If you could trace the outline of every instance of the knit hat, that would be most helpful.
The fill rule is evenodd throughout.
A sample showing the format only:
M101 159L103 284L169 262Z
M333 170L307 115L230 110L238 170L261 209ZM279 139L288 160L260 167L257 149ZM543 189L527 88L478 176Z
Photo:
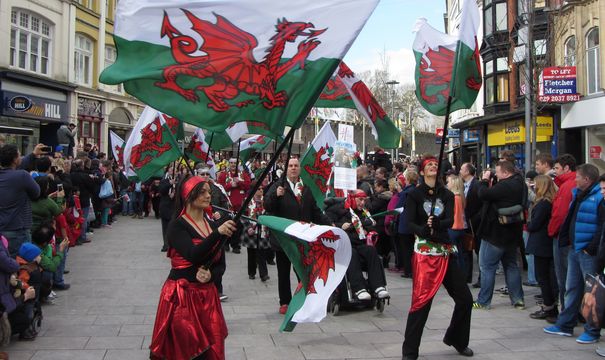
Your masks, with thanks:
M31 243L23 243L20 248L19 251L19 256L25 260L29 262L32 262L35 258L41 254L41 249L37 246Z

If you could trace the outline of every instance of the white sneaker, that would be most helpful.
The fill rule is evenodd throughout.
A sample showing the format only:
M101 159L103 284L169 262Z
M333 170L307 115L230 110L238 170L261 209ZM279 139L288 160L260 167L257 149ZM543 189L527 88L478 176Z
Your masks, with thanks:
M51 291L51 292L48 296L49 299L54 299L58 296L57 295L54 291Z
M388 292L384 287L380 287L375 290L375 295L376 293L377 298L381 299L385 299L385 298L389 297L389 293Z
M362 301L371 300L371 295L364 289L362 289L355 293L357 299Z

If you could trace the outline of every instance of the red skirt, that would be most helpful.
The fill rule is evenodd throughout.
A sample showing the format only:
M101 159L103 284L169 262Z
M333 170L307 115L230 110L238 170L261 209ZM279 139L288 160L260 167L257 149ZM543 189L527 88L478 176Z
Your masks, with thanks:
M207 360L225 360L225 352L224 341L228 333L217 291L213 283L192 283L184 279L174 280L168 279L162 288L150 347L152 359L189 360L204 353Z

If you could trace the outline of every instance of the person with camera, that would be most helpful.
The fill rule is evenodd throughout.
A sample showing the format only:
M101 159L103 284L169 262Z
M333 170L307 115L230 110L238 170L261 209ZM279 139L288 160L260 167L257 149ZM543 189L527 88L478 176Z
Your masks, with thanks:
M517 253L522 240L522 235L524 219L524 205L527 201L527 191L524 178L516 171L513 163L506 160L501 160L496 164L495 174L498 182L489 188L489 183L493 173L489 170L484 171L481 182L479 184L478 197L483 203L480 225L477 230L477 235L482 239L479 254L481 288L476 301L472 307L476 309L489 309L493 294L496 270L499 262L502 262L506 276L505 277L512 305L519 310L525 308L520 269L517 264Z

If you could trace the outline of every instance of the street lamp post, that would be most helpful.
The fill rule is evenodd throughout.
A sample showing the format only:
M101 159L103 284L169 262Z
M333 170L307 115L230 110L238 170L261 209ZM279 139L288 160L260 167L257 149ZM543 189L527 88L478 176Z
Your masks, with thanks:
M395 86L399 84L399 82L395 80L392 80L385 83L390 86L391 92L391 121L395 121L394 99L395 91ZM392 152L392 157L395 157L393 160L398 159L399 155L399 147ZM401 134L400 135L400 140L401 138ZM401 132L401 129L399 129L400 131ZM396 153L396 157L395 156Z

